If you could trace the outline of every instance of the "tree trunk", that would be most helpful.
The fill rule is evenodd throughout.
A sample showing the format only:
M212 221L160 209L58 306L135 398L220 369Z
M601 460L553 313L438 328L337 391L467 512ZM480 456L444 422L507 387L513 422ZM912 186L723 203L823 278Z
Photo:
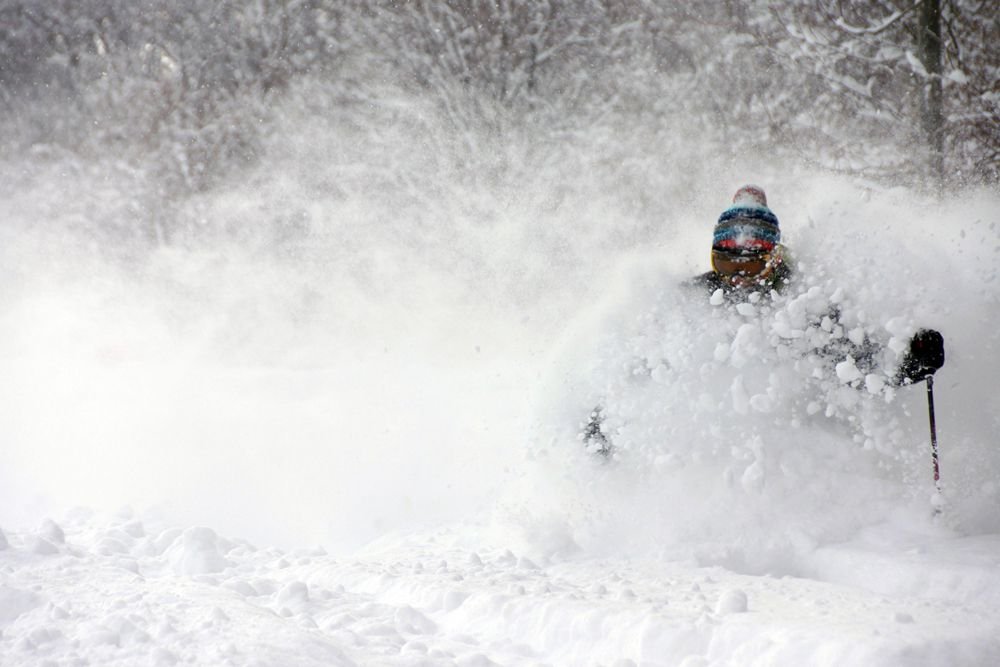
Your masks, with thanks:
M928 164L929 175L940 191L944 181L944 130L942 75L941 11L940 0L922 0L919 18L918 47L921 61L929 77L922 85L921 107L922 123L929 149Z

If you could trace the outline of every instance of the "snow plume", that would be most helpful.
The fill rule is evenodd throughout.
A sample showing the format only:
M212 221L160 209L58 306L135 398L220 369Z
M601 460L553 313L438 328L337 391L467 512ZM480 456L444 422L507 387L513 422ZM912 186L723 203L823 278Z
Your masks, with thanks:
M432 276L414 276L408 300L397 294L379 302L355 284L324 280L323 269L251 258L234 248L224 255L157 253L143 269L121 269L83 262L68 279L29 277L5 299L2 321L4 383L0 477L4 525L17 525L77 504L114 510L127 503L142 511L160 513L166 522L212 525L263 543L356 546L392 528L456 518L491 495L508 460L521 368L497 360L509 354L474 308L448 303L449 284L437 287Z
M533 379L532 359L548 346L546 338L580 294L552 288L588 270L579 257L601 245L618 250L650 233L629 219L598 235L599 227L612 216L617 194L579 200L562 190L594 185L574 182L576 167L550 190L538 173L519 173L513 185L475 167L528 159L500 152L489 133L458 134L418 101L388 97L373 109L291 111L270 140L267 165L242 174L245 180L185 199L158 200L146 178L116 163L85 163L44 146L22 160L3 162L0 241L0 351L4 382L0 391L0 525L17 527L76 504L113 511L126 504L183 525L204 524L261 542L352 547L395 529L459 518L490 504L521 454L524 387ZM593 237L575 244L573 224ZM516 187L534 178L533 190L520 194Z
M363 108L316 107L304 90L266 142L267 159L233 183L181 200L150 200L147 180L117 165L85 164L41 151L25 162L4 164L0 253L0 363L5 380L0 391L0 521L6 529L69 506L155 508L174 524L203 525L256 541L352 547L394 530L489 515L502 540L521 539L544 555L623 547L670 551L698 536L696 559L753 570L794 569L796 553L887 518L895 507L924 507L931 488L923 388L890 390L882 376L851 367L796 367L784 355L801 343L794 332L820 317L831 301L841 308L846 336L857 329L886 344L887 364L916 326L938 327L945 336L950 360L937 379L942 468L956 531L996 529L998 451L991 443L997 424L997 201L995 193L965 195L937 204L909 191L885 190L741 157L732 161L703 159L683 132L610 124L554 137L496 119L492 131L459 127L419 102L387 94ZM744 181L763 185L803 277L793 293L742 308L685 293L676 285L705 266L714 220ZM605 400L618 454L607 464L588 455L574 436L591 409ZM636 277L621 266L647 265Z
M619 253L678 227L661 223L669 201L647 197L677 172L635 168L621 162L642 138L626 138L614 151L592 150L592 135L545 137L498 117L490 129L444 117L433 105L395 90L375 91L370 101L334 101L307 85L292 92L263 142L267 157L257 167L233 170L240 178L195 195L165 197L154 177L113 158L89 162L42 144L22 159L0 163L0 270L5 288L0 300L4 412L0 420L0 525L18 525L75 504L114 510L123 504L157 509L171 522L206 525L262 542L352 547L393 529L457 518L490 504L523 452L525 387L536 380L536 364L570 313L585 308L594 276L613 265Z
M944 490L950 504L949 527L970 534L997 529L1000 459L994 446L996 426L1000 295L995 270L1000 238L997 202L992 193L934 205L903 191L872 192L834 179L801 177L798 191L779 198L784 236L796 260L798 278L788 292L737 303L681 285L689 277L657 258L635 260L600 313L579 321L553 357L538 406L536 436L524 482L499 513L524 526L529 544L544 526L561 538L538 548L619 553L664 553L753 573L795 574L817 546L844 541L866 526L889 522L926 526L933 488L925 386L893 387L891 377L912 333L921 327L937 328L944 334L949 362L937 377L936 403ZM587 451L578 434L597 405L615 450L608 460ZM879 344L874 367L849 355L867 340ZM823 348L839 351L826 358L814 352Z

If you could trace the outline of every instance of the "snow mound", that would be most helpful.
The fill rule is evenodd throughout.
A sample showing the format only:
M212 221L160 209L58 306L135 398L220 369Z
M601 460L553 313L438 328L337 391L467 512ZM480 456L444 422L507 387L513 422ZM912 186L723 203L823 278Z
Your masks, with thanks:
M164 554L176 574L189 575L198 575L218 573L233 566L233 562L224 556L235 546L230 542L218 536L212 529L201 527L191 527L175 538Z
M744 591L737 589L733 589L724 591L717 602L715 609L715 613L720 616L731 614L745 613L749 610L748 601L748 596Z

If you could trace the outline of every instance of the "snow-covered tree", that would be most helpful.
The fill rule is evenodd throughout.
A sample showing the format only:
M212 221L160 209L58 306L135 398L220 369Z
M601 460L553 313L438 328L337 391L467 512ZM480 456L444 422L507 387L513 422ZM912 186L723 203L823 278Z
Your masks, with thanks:
M829 165L880 176L927 177L936 182L997 181L997 153L1000 145L995 129L1000 113L997 93L1000 27L990 3L961 0L866 0L861 2L837 0L822 3L772 2L773 19L781 32L770 29L756 33L757 42L770 48L798 74L801 94L810 103L783 117L783 122L815 132L829 145Z
M663 190L712 164L705 156L789 158L882 180L997 183L1000 139L995 129L1000 115L1000 26L989 3L978 0L830 0L820 3L692 0L685 3L607 0L228 0L211 3L187 0L147 5L124 0L11 0L0 5L0 145L8 155L24 154L29 147L55 148L88 164L109 163L141 184L142 220L126 223L163 242L170 238L170 213L157 203L204 193L262 158L267 137L276 131L274 109L303 93L298 83L309 82L310 94L302 103L376 143L390 122L416 130L402 135L429 140L418 128L436 127L427 151L448 156L451 177L490 184L506 173L572 165L634 193L622 207L625 215L652 220L663 214ZM574 192L553 187L553 202Z

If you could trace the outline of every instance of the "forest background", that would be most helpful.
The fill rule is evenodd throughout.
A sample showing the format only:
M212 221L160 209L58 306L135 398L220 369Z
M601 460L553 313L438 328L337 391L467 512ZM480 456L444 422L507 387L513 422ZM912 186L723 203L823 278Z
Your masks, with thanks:
M530 204L541 211L597 195L629 221L623 232L633 243L650 239L722 164L750 156L781 171L795 165L854 176L877 185L905 185L940 191L1000 183L1000 18L987 0L748 1L624 2L617 0L277 0L138 2L127 0L9 0L0 9L0 153L13 171L6 180L12 190L25 184L25 165L86 184L46 225L85 233L106 252L131 254L153 246L196 244L207 238L242 238L274 248L330 233L330 225L309 214L308 200L344 201L356 194L388 202L383 211L418 210L398 232L421 244L453 230L421 234L425 226L449 227L458 218L488 227L495 210L544 174L547 188ZM303 190L252 223L206 213L198 198L292 156L301 163L323 164ZM456 182L487 195L483 211L456 217L447 184ZM308 123L329 131L322 146L307 138ZM581 233L602 222L597 216L577 221ZM80 215L87 205L104 207L100 216ZM124 194L108 206L109 188ZM374 224L394 224L376 214Z

